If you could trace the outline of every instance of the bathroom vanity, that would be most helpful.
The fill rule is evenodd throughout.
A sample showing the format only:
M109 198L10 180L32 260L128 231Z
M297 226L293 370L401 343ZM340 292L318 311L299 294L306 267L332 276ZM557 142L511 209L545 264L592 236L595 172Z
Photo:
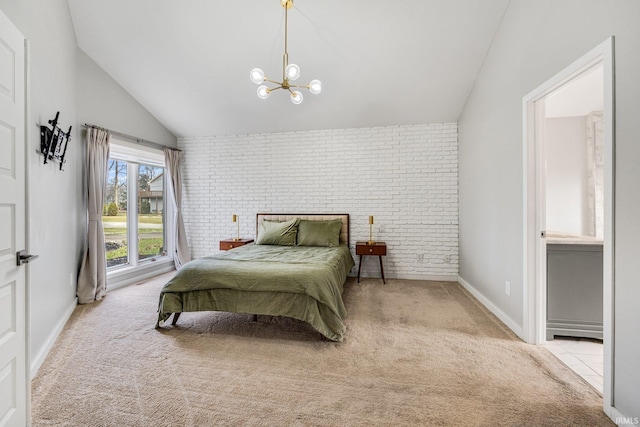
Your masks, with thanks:
M547 235L547 323L546 340L553 340L555 336L584 337L589 338L602 339L603 335L603 246L602 241L594 238L579 236L555 235Z

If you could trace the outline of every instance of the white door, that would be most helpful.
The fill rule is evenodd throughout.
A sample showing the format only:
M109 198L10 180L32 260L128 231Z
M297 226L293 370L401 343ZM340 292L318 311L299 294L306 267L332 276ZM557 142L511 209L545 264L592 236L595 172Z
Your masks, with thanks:
M28 384L26 364L26 267L17 265L17 252L25 248L26 234L25 223L25 40L23 36L0 10L0 426L26 426L30 417L27 413L28 391Z

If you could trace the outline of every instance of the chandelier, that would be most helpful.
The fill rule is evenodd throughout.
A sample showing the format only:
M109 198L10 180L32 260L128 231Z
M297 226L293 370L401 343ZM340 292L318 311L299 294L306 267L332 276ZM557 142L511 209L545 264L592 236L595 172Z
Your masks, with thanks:
M282 81L280 82L268 79L260 68L255 68L250 71L250 80L256 84L267 82L277 85L270 88L266 85L259 86L257 92L259 98L263 99L267 99L272 91L283 89L289 91L291 96L291 101L295 104L299 104L303 101L303 96L301 92L294 89L301 88L306 88L313 94L319 94L321 91L321 82L318 80L312 80L308 85L298 85L290 83L300 78L300 67L295 64L289 64L288 60L287 45L288 10L293 6L293 0L280 0L281 5L285 8L285 24L284 43L283 70Z

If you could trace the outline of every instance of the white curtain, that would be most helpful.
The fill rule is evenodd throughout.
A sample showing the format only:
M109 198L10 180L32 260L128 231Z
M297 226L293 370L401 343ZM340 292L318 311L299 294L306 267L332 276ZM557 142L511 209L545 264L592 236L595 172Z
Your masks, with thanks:
M177 150L166 148L164 150L166 167L168 174L168 192L173 203L174 207L174 212L173 224L175 248L173 256L176 269L180 269L185 264L191 260L182 213L182 178L181 174L182 152Z
M89 127L86 133L87 148L86 165L86 181L88 221L87 242L78 280L77 289L78 302L82 304L89 303L102 299L106 292L106 266L105 243L102 219L103 204L106 190L110 134L105 130Z

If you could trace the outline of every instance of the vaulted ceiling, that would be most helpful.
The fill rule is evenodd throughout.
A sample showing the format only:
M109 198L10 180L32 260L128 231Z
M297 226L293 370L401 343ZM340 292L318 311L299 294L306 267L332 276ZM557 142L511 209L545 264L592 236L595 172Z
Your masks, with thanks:
M256 96L257 86L249 80L249 71L257 66L276 81L281 77L284 46L284 9L278 0L235 0L231 1L195 0L68 0L79 47L171 131L178 136L203 136L457 121L510 0L413 0L391 1L369 0L297 0L289 11L288 44L289 62L298 64L302 71L300 84L317 78L322 81L322 94L314 95L305 90L303 104L295 106L283 91L274 91L266 101Z

